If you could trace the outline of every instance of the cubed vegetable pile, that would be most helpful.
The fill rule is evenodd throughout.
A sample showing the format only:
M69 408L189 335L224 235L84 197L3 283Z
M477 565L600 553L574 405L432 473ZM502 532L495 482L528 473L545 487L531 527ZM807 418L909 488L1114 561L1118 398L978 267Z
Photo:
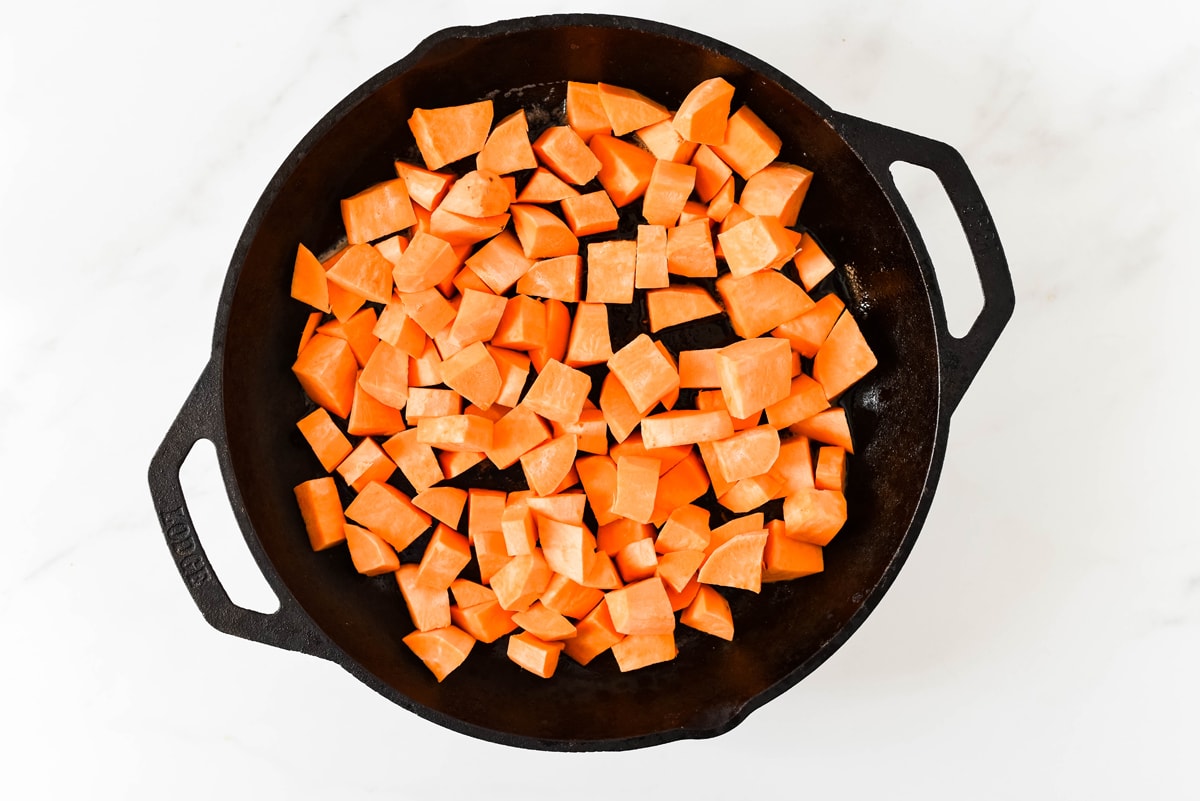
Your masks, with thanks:
M523 108L494 124L492 100L414 111L408 122L421 158L395 162L397 176L340 201L346 244L322 260L299 244L290 295L311 307L292 369L315 409L296 424L325 473L294 488L312 549L346 546L354 568L367 576L393 575L415 628L403 640L440 682L464 662L476 643L502 642L512 663L543 678L554 675L561 653L583 666L609 652L622 672L674 659L677 623L730 641L735 634L729 592L759 593L763 583L796 579L823 570L823 548L846 522L845 480L853 444L841 398L877 362L857 323L827 279L836 265L798 221L813 172L780 160L781 140L747 105L733 110L735 86L718 76L697 85L674 111L632 89L601 83L567 82L564 118L533 134ZM717 320L733 332L721 347L672 350L660 334ZM489 465L496 471L520 470L526 490L460 485ZM641 331L614 343L609 321L644 308Z

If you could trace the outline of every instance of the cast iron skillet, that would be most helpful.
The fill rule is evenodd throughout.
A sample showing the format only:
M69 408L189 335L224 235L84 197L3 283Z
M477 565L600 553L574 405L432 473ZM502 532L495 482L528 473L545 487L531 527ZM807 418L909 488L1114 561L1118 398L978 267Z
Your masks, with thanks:
M733 47L689 31L637 19L592 15L536 17L441 31L360 87L323 118L285 160L255 207L234 252L217 311L212 356L153 460L149 482L165 536L182 577L208 622L223 632L332 660L395 703L450 729L513 746L558 750L616 750L720 734L805 677L846 641L878 603L913 546L932 499L943 460L951 414L1011 315L1015 301L1006 261L979 189L957 151L941 143L835 112L788 77ZM289 370L306 310L287 296L296 243L331 247L339 235L338 199L393 174L392 158L415 156L406 122L412 109L494 99L497 120L521 106L544 111L530 120L535 130L560 112L566 78L631 86L673 107L696 82L720 74L737 86L736 102L750 105L784 140L782 159L806 165L817 173L800 218L844 267L838 282L880 365L846 401L858 450L851 463L848 524L826 550L826 572L815 577L767 586L760 596L729 591L738 633L732 644L681 627L677 660L624 675L605 657L586 669L564 659L552 681L538 679L508 663L501 648L478 647L461 669L439 685L400 641L411 626L391 577L368 580L354 573L343 548L316 554L309 549L291 488L319 474L318 465L293 425L309 407ZM250 549L282 605L271 615L233 605L206 559L180 487L179 467L200 437L215 443L230 501ZM896 160L928 167L939 176L966 232L983 288L984 307L966 337L951 337L927 251L889 175ZM721 330L700 331L691 342L721 342ZM630 321L616 338L633 336Z

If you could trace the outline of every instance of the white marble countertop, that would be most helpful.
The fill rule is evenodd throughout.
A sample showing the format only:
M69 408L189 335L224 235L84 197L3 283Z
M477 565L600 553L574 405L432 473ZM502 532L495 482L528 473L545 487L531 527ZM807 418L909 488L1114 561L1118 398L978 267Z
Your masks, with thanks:
M333 664L218 634L199 615L165 551L145 480L149 460L207 358L216 303L234 243L269 177L308 128L348 92L440 27L573 9L557 2L439 3L422 12L400 2L72 3L7 5L0 13L0 217L4 229L6 322L0 344L0 487L5 519L0 558L0 795L9 798L403 797L462 798L447 778L470 773L469 786L493 799L527 797L531 786L570 786L576 798L651 795L745 798L766 790L828 798L1182 798L1195 791L1196 722L1200 711L1200 527L1194 517L1200 428L1189 405L1200 393L1193 301L1200 295L1193 231L1200 208L1200 54L1193 25L1163 0L1121 5L1048 0L977 4L924 1L703 4L599 2L587 9L654 18L716 36L780 68L834 108L954 144L972 167L1000 230L1016 287L1017 313L954 416L943 479L915 551L877 611L827 664L724 736L624 754L563 755L521 751L469 739L399 710ZM189 502L221 578L251 606L264 599L208 455L188 460ZM972 319L970 268L948 266L944 277L953 318Z

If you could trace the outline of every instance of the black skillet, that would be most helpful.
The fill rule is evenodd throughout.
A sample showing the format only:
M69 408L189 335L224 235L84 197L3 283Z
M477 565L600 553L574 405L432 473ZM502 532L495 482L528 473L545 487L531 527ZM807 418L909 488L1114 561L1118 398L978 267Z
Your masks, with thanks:
M231 260L216 316L212 356L150 465L150 486L166 540L192 597L210 624L227 633L332 660L398 705L446 727L484 739L521 747L555 750L616 750L721 734L810 673L843 644L878 603L913 547L931 503L943 460L951 414L1010 317L1016 302L1005 258L979 189L959 154L947 145L834 111L782 73L733 47L689 31L643 20L599 15L541 16L441 31L350 94L321 120L284 161L250 216ZM315 554L309 549L291 488L320 470L293 423L309 408L289 369L306 310L287 295L296 243L332 247L339 235L338 199L393 174L392 158L415 156L406 122L413 107L437 107L494 98L497 118L525 106L535 128L560 116L565 79L623 84L674 107L697 82L718 74L736 85L736 103L750 105L783 139L782 159L805 165L817 173L800 219L843 267L836 281L879 359L879 367L845 400L858 449L851 463L848 524L826 550L825 573L765 587L760 596L730 590L738 636L730 643L681 628L677 660L624 675L605 657L585 669L565 659L549 682L515 668L498 647L478 647L463 666L440 685L400 641L411 627L391 577L366 579L354 572L343 549ZM180 486L179 467L201 437L215 443L230 502L250 550L282 605L275 614L262 614L233 605L206 558ZM896 160L928 167L939 176L966 233L983 289L984 308L964 338L950 336L930 258L888 171ZM728 334L717 327L682 335L691 343L716 342ZM637 322L629 318L615 337L631 336Z

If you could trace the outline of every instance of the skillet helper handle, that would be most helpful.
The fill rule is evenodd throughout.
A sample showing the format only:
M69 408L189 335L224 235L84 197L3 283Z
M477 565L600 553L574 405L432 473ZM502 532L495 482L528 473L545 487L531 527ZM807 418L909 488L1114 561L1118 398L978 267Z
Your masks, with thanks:
M290 596L273 587L281 605L276 612L268 614L246 609L234 603L220 582L204 550L190 515L180 480L180 469L195 443L201 439L219 442L222 419L219 398L218 365L209 361L151 461L149 476L150 490L165 540L181 576L206 621L219 631L285 649L326 657L327 647L315 627Z
M961 155L950 145L849 115L840 115L840 129L884 189L913 239L920 242L919 232L891 174L891 164L902 161L929 169L938 177L957 215L975 263L983 295L983 306L977 318L963 337L955 337L949 332L944 308L938 308L935 315L941 372L941 400L944 411L953 412L1014 312L1015 297L1012 279L994 222L975 180ZM936 285L936 275L929 269L929 274Z

